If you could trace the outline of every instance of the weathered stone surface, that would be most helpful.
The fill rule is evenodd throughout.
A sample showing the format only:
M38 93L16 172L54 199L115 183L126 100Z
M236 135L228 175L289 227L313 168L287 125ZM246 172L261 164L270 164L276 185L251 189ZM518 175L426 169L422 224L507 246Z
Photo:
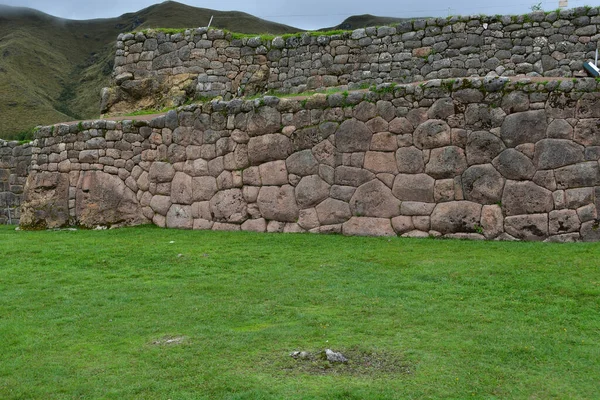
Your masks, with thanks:
M329 198L319 204L316 208L316 212L318 217L318 221L322 225L329 225L340 224L348 220L351 216L350 206L346 202Z
M467 163L464 150L456 146L449 146L445 147L432 149L429 161L426 166L425 171L427 174L436 179L441 179L452 178L463 173L467 167Z
M392 227L389 219L383 218L353 217L351 219L343 224L342 231L344 235L369 236L396 236L396 234Z
M261 219L250 219L245 221L241 226L241 230L245 231L260 232L265 232L267 228L267 224L265 219L263 218L259 218Z
M365 151L369 150L372 133L365 123L354 119L349 119L341 123L335 134L335 146L339 152L347 153Z
M505 180L495 168L490 164L484 164L480 165L475 165L470 167L463 173L462 177L463 191L465 199L482 204L493 204L499 202L502 196Z
M451 145L451 132L450 128L446 122L441 120L437 120L429 120L424 122L417 127L414 132L414 142L416 147L420 149L429 149Z
M261 179L262 185L283 185L288 183L288 172L286 166L286 162L283 160L279 160L261 164L259 167L259 171Z
M435 180L427 174L400 174L395 177L392 193L400 200L426 202L434 202L433 192Z
M568 234L563 234L551 236L547 238L544 242L553 243L573 243L578 242L582 239L581 238L579 233L566 233Z
M150 182L160 183L165 182L171 182L175 174L175 170L172 164L164 162L153 162L150 168L149 173L149 178Z
M535 143L544 138L546 134L547 124L546 115L544 110L531 111L521 112L509 115L505 118L501 128L501 137L507 147L515 147L520 144L525 143Z
M364 168L371 171L375 173L386 173L397 174L398 172L395 155L393 152L384 152L368 151L365 155L364 164Z
M483 230L483 234L486 239L492 239L497 237L503 232L504 228L504 218L500 206L496 205L485 205L482 209L481 220L480 225Z
M479 225L482 209L482 205L468 201L455 201L437 204L431 216L431 229L437 231L446 233L467 232L476 232Z
M273 220L285 222L295 222L298 218L299 210L296 201L293 187L289 185L285 185L281 187L273 186L265 186L261 188L257 201L258 206L262 216L268 220Z
M252 165L257 165L268 161L285 160L292 152L292 146L289 138L281 134L268 134L250 138L248 145L248 159Z
M506 149L498 156L493 160L492 164L505 178L515 180L521 180L530 179L534 176L536 169L531 160L522 153L514 149Z
M392 218L391 223L392 221L392 226L395 231L399 236L407 232L414 230L414 225L410 216L399 216Z
M412 123L406 118L402 117L403 118L396 118L391 121L388 128L391 133L400 134L412 134L414 130Z
M468 137L468 141L466 147L466 156L468 164L469 165L489 163L499 154L505 149L505 146L501 139L489 132L485 131L472 132Z
M592 161L590 162L585 162L567 166L557 169L554 172L557 188L562 189L600 185L600 169L597 162Z
M207 201L211 199L217 191L217 185L216 178L209 176L203 176L201 177L194 177L192 180L192 197L193 201Z
M335 169L335 175L334 180L335 184L339 185L348 186L352 186L357 187L375 178L375 175L371 172L361 168L350 167L346 166L340 166Z
M171 206L171 200L169 196L157 195L153 196L150 202L150 206L154 212L162 216L166 216Z
M455 179L445 179L443 180L436 180L434 187L434 200L437 202L441 202L455 200Z
M548 125L546 135L548 138L563 139L572 139L574 130L572 126L564 119L555 119Z
M300 208L309 208L318 204L329 196L330 189L330 185L317 175L310 175L302 178L295 189L296 201Z
M582 223L598 219L598 215L596 207L594 204L588 204L590 205L583 206L577 209L576 211L579 218L579 219Z
M192 183L192 177L182 172L176 172L171 185L171 199L173 203L182 204L190 204L193 202L192 191L193 186Z
M439 119L443 120L455 113L455 106L452 98L448 97L436 100L426 113L430 119Z
M582 241L587 242L595 242L600 241L600 225L599 221L595 220L596 221L591 221L583 223L580 230L581 237Z
M543 241L548 235L548 214L532 214L528 215L509 216L505 218L505 231L509 234L516 238L528 241Z
M429 216L432 212L435 207L436 203L428 203L408 201L402 201L400 208L400 214L407 216L418 216L422 215Z
M420 173L424 172L425 169L423 157L423 152L415 147L401 147L396 152L396 160L399 173L405 173L409 174Z
M116 176L99 171L86 171L81 174L77 188L75 212L78 224L86 227L105 226L116 226L137 225L146 222L146 218L143 216L142 209L134 193Z
M302 150L294 153L287 158L286 163L287 169L290 174L294 174L299 176L303 176L312 175L317 173L319 165L311 150Z
M240 189L228 189L216 193L210 201L210 210L214 221L233 223L243 223L248 217L248 213L247 204Z
M389 188L379 180L373 180L360 186L356 191L350 201L350 208L352 215L359 216L377 217L390 218L399 215L400 209L400 201L394 196Z
M549 234L552 235L568 233L579 231L580 225L580 221L575 210L556 210L549 213Z
M398 147L397 142L396 136L389 132L381 132L373 135L371 142L370 150L377 151L396 151Z
M24 190L24 195L21 207L21 212L20 225L25 229L35 229L58 228L69 224L69 178L68 174L52 172L34 172L28 175Z
M541 170L558 168L567 165L573 164L584 161L584 150L583 146L578 145L569 140L561 139L542 139L535 144L534 164Z
M512 216L513 215L541 213L546 213L552 210L554 204L552 192L533 183L528 181L520 182L509 180L506 183L502 199L502 207L506 215Z
M582 188L571 189L565 190L565 204L567 208L574 209L590 204L594 204L594 188L590 187L586 187Z
M600 130L600 119L596 118L592 119L580 119L575 127L573 138L574 141L584 146L595 146L600 145L600 135L597 134Z
M192 207L189 205L172 204L166 216L166 227L170 228L181 229L193 229Z
M250 136L254 136L277 133L281 127L281 113L272 107L264 106L250 113L248 119L248 133Z

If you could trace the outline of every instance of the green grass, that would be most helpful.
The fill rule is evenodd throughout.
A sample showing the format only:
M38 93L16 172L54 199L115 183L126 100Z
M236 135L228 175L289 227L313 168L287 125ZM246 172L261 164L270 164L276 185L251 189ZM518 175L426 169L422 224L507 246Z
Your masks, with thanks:
M19 232L0 226L0 353L0 399L42 398L170 399L341 399L538 398L542 399L597 398L597 373L600 368L600 277L598 244L560 244L476 242L443 240L181 231L146 227L104 231ZM325 369L324 363L307 364L288 357L293 350L317 351L326 348L342 351L351 357L350 365ZM351 358L369 354L382 363L358 368ZM181 343L165 343L174 337Z

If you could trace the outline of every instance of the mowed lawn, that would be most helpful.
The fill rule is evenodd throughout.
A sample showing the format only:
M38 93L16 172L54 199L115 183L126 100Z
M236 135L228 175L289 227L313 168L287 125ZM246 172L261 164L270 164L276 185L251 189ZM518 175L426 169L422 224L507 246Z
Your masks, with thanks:
M367 238L299 234L264 234L171 230L143 227L104 231L58 231L24 232L0 226L0 399L471 399L598 399L600 395L600 244L501 243L427 239ZM332 364L318 359L318 352L328 348L348 355L349 364ZM295 360L289 354L294 351L308 351L314 356L312 360Z

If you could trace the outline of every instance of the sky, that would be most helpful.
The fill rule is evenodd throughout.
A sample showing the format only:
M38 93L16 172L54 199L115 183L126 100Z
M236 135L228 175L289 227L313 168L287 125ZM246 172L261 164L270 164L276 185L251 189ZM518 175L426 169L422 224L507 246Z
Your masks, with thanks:
M337 25L351 15L364 14L393 17L412 17L485 14L493 15L500 14L521 14L530 12L533 6L540 5L542 9L548 11L558 8L558 0L547 1L533 0L505 0L501 2L489 2L478 0L338 0L227 0L177 0L192 6L225 11L242 11L264 19L274 21L309 30ZM138 11L153 4L160 2L159 0L75 0L0 0L0 4L33 8L58 17L70 19L87 19L116 17L125 13ZM586 5L595 6L600 5L600 0L568 0L569 8Z

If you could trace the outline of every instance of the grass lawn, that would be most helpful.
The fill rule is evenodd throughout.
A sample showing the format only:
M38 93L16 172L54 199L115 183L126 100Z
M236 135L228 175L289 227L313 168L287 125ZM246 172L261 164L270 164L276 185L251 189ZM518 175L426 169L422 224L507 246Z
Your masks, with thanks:
M559 244L476 242L425 239L367 238L297 234L263 234L168 230L146 227L101 231L20 232L4 225L0 230L0 398L5 399L395 399L479 398L492 399L590 399L599 397L600 345L600 244ZM298 349L315 354L328 347L349 356L349 364L332 364L317 359L296 360L288 355Z

